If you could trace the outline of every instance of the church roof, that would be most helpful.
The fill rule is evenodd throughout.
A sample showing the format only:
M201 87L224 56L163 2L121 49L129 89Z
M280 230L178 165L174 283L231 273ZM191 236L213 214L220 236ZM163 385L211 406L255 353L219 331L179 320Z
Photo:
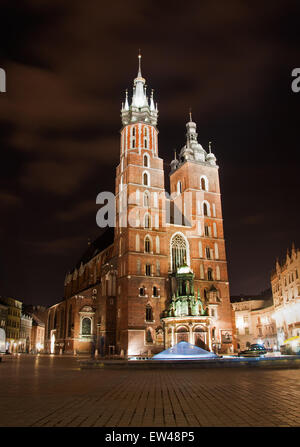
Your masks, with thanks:
M97 239L96 239L92 242L90 244L76 265L76 267L78 270L81 264L85 264L88 262L98 254L113 243L114 239L114 227L105 227L101 232Z
M219 358L215 353L210 352L184 341L181 341L172 347L157 354L152 357L153 360L198 360L212 358Z

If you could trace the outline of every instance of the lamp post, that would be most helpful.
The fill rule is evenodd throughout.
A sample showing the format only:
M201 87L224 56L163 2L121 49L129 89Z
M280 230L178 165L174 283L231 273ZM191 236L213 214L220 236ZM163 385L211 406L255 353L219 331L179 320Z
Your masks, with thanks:
M96 336L96 342L95 357L97 357L99 353L98 349L99 345L99 336L101 324L100 322L97 323Z

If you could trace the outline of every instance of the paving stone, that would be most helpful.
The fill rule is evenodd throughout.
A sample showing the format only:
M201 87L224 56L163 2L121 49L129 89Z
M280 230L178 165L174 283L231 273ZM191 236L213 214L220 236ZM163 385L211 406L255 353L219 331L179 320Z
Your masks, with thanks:
M76 358L40 356L37 362L35 356L24 356L9 362L2 362L0 366L1 379L0 426L88 427L93 426L122 427L188 427L198 426L217 427L300 426L300 378L299 371L294 369L277 370L243 369L173 369L138 370L133 368L125 371L120 369L80 370Z

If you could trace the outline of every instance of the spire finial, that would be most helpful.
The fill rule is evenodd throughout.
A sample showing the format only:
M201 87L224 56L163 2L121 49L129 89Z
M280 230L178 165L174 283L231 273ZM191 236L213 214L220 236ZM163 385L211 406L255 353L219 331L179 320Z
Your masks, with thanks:
M174 153L174 160L177 160L177 153L175 148Z
M192 109L190 106L189 111L190 122L192 122Z
M212 142L210 140L209 142L209 153L211 153L211 146Z
M138 57L139 64L138 73L138 77L142 77L141 70L141 56L142 58L141 54L141 50L139 48Z

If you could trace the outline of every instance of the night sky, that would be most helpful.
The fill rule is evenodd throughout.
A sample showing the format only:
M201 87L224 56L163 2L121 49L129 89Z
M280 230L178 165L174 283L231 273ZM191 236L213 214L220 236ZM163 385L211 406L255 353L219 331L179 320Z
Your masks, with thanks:
M148 93L152 87L159 109L159 154L165 161L167 191L169 166L174 149L180 150L185 142L185 127L190 106L197 126L199 141L206 149L210 140L219 165L224 223L231 294L256 294L269 287L270 272L277 256L282 257L294 241L299 248L299 125L300 93L292 93L291 86L293 68L300 67L299 2L283 1L270 2L230 1L181 2L119 1L110 2L88 1L2 1L0 5L0 67L5 69L7 77L7 93L0 93L0 125L1 171L0 270L0 295L13 296L27 303L54 304L62 299L64 275L76 263L87 246L88 238L94 239L100 231L95 220L98 207L95 202L98 193L105 190L114 191L115 168L119 157L120 108L127 87L131 96L133 80L137 73L137 56L139 47L142 53L142 72L147 81Z

